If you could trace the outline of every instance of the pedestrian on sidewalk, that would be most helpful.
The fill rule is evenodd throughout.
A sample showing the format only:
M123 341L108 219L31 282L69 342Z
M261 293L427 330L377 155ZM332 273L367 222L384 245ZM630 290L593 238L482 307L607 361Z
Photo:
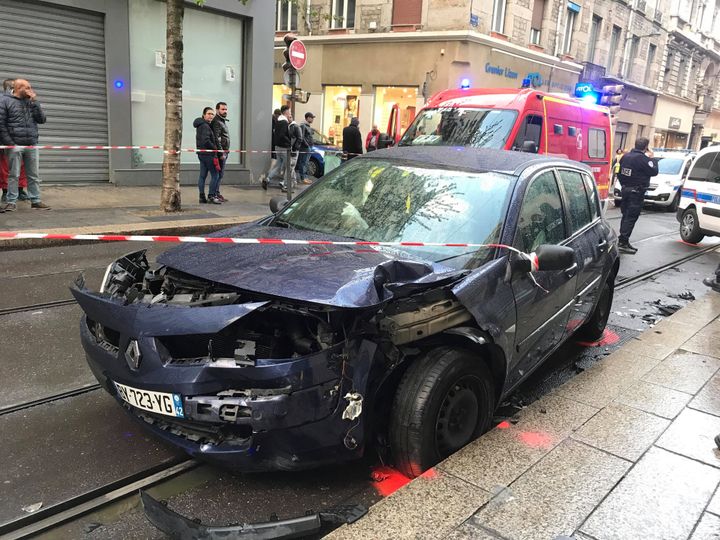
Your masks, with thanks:
M218 155L219 145L211 126L215 113L213 107L204 107L202 116L195 119L193 125L196 129L196 148L199 150L213 150L216 152L198 152L197 155L200 162L200 172L198 181L199 197L199 203L221 204L223 202L217 197L218 193L219 175L221 168ZM204 192L205 182L208 172L211 174L211 179L208 196L206 197Z
M292 187L296 187L297 183L297 176L296 172L298 159L300 154L300 149L303 143L303 136L301 127L294 119L291 112L288 110L287 117L289 121L288 130L290 138L291 155L290 172ZM287 186L284 178L280 186L282 191L287 191Z
M363 153L363 147L362 136L359 127L359 119L354 116L351 120L349 125L343 129L343 152L346 156L346 159L349 160Z
M365 143L365 147L367 152L374 151L378 149L378 145L380 133L377 125L373 125L371 131L367 135Z
M621 157L618 178L621 185L621 207L622 217L619 235L619 250L624 253L634 254L638 251L630 244L629 239L643 207L645 191L649 188L650 178L658 175L658 159L654 158L652 151L648 148L649 142L648 138L641 137L636 140L634 149Z
M281 109L275 109L273 113L272 119L271 138L271 159L270 164L268 170L261 175L261 185L264 190L267 190L268 182L268 178L270 171L274 168L277 157L275 149L276 143L276 131L278 120L281 114Z
M296 167L298 181L304 184L309 184L313 183L307 178L307 167L314 142L314 130L312 126L315 116L311 111L304 114L304 122L300 124L301 134L299 150L299 154Z
M12 94L4 94L0 102L0 144L11 146L37 146L39 137L38 124L46 123L46 117L29 82L24 79L15 79ZM15 211L18 198L19 180L22 168L24 165L28 183L28 192L32 209L50 209L50 207L41 201L40 186L41 181L38 174L39 162L39 153L37 148L11 148L6 153L9 165L7 202L0 207L4 212Z
M292 142L289 127L291 120L290 106L284 105L281 108L281 114L278 116L275 131L275 143L276 161L268 173L267 178L267 183L276 183L280 187L284 180L285 167L288 151L292 146ZM291 176L294 176L294 169L291 163Z
M220 102L216 104L215 116L212 121L211 125L212 129L222 151L219 153L220 167L217 191L217 196L221 202L229 202L224 198L220 192L220 187L224 174L224 172L230 148L230 141L229 130L227 126L227 118L228 108L226 102Z
M0 189L2 189L2 194L0 202L5 203L7 200L9 165L7 156L5 151L0 150ZM27 179L23 164L21 171L19 181L19 186L18 201L26 201L30 199L25 190L27 187ZM0 101L6 95L12 95L15 79L4 79L2 87L2 94L0 94Z

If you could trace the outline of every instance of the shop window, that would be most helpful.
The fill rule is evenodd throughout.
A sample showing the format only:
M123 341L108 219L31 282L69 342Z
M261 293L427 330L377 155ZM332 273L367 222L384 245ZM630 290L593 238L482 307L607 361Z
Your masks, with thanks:
M324 86L324 93L323 122L323 131L327 136L331 143L340 146L342 143L342 130L348 126L352 117L358 117L360 113L360 99L361 87L347 86ZM361 126L361 130L368 130L369 126Z
M377 125L381 132L385 132L394 105L398 105L400 120L400 126L401 132L404 132L414 119L417 107L418 89L415 87L376 87L373 122Z
M491 26L492 31L502 34L504 33L504 27L506 7L506 0L494 0L493 4L492 27Z
M393 0L392 26L413 25L418 25L421 23L422 13L422 0Z
M589 128L588 154L590 158L605 158L607 154L606 141L606 131L601 129Z
M297 22L298 14L297 3L285 0L277 0L276 9L276 32L288 32L297 30Z
M281 108L284 105L291 105L290 101L283 96L291 94L291 88L283 84L273 84L273 88L272 105L273 110Z
M184 31L183 126L182 148L195 147L195 130L192 122L201 115L204 107L214 107L218 101L227 102L231 148L241 148L241 92L243 71L243 23L241 19L222 16L207 10L189 8L185 10ZM166 9L163 3L152 0L129 0L130 67L131 71L132 145L162 145L164 138L165 93L165 33L157 30L166 27ZM158 164L163 162L163 150L136 150L133 154L133 167L141 167L146 164ZM183 152L182 163L198 164L197 155ZM240 153L230 153L228 163L239 163ZM222 43L223 47L212 47L212 54L208 54L209 35L214 43Z
M355 16L355 8L356 0L333 0L332 7L332 13L331 28L335 29L346 28L354 28Z

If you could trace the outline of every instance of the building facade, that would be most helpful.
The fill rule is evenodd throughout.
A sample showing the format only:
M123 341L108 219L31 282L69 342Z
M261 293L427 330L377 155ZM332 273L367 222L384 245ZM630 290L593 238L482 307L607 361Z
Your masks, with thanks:
M32 82L49 120L40 128L40 145L84 145L99 146L164 145L165 4L157 0L0 0L0 38L4 46L0 63L0 79L23 77ZM272 42L275 7L271 2L248 1L247 6L236 0L207 0L201 9L193 2L187 2L184 20L183 148L195 147L194 119L201 115L202 109L223 100L228 103L232 146L236 149L264 148L270 137L271 100L266 89L272 85ZM117 184L160 185L163 150L66 150L41 151L41 175L46 182L112 182ZM268 156L233 152L228 160L226 182L247 183L266 167ZM195 153L182 153L182 183L196 183L199 166Z
M393 104L400 106L402 127L408 125L427 97L438 91L466 83L480 87L520 87L523 79L529 78L533 86L554 92L572 92L577 81L589 81L599 86L618 83L626 85L615 132L615 147L629 147L637 136L646 136L658 147L685 147L718 142L718 73L716 55L720 42L720 25L714 22L720 0L468 0L276 0L276 46L273 105L278 108L289 89L283 85L281 37L289 30L300 34L308 49L308 63L300 76L302 89L311 93L308 104L297 104L298 117L309 110L317 114L316 127L337 144L351 116L359 116L363 132L375 124L384 131Z

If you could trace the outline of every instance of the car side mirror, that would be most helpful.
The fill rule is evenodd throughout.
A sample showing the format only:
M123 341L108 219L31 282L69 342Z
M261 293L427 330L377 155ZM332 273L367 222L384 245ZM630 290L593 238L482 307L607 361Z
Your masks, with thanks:
M381 133L378 138L378 146L377 144L378 149L382 149L387 148L391 146L393 146L394 142L392 137L385 133Z
M539 151L535 142L531 140L527 140L523 142L521 149L522 152L532 153L536 153Z
M537 260L538 270L545 271L553 271L566 270L576 263L575 252L572 248L566 246L550 245L546 244L537 247L535 253Z
M270 199L269 204L270 209L273 214L275 214L286 206L288 202L286 197L282 196L277 196Z

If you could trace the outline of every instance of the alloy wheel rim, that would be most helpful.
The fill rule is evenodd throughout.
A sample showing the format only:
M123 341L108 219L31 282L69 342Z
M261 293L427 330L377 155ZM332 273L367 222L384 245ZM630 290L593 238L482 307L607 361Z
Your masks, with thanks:
M683 236L686 237L690 235L694 227L694 217L689 213L684 216L683 221L682 230Z

